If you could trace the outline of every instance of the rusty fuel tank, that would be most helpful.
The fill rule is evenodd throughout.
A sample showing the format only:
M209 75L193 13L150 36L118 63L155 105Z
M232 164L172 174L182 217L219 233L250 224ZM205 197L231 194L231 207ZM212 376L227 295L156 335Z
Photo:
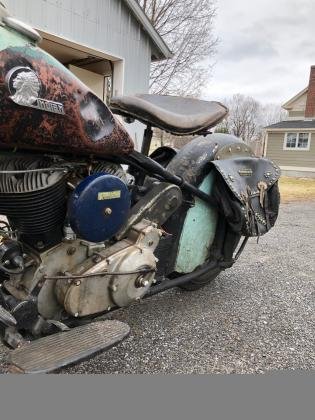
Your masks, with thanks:
M92 154L96 156L122 155L131 153L134 148L133 141L120 123L113 115L104 103L65 67L49 54L39 48L25 36L16 30L5 25L0 27L0 149L21 149L85 155Z

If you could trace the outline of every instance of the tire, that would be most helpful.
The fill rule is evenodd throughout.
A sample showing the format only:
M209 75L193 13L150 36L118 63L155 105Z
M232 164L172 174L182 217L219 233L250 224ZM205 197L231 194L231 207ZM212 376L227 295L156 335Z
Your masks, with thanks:
M180 286L178 287L181 289L187 291L195 291L204 287L214 281L217 276L219 275L222 270L218 268L209 273L207 273L201 276L197 279L191 281Z

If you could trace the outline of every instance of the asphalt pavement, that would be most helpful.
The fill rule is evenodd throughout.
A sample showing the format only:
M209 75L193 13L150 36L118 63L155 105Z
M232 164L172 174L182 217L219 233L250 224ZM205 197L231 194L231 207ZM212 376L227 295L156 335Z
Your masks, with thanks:
M177 289L169 291L113 313L110 317L127 322L131 328L131 336L120 345L92 359L61 370L61 373L101 374L126 373L150 374L163 373L260 373L283 370L309 370L315 368L315 201L282 205L277 226L256 243L256 239L251 239L241 257L234 267L219 275L215 281L197 292L185 292ZM0 359L4 362L7 350L2 346L0 350Z

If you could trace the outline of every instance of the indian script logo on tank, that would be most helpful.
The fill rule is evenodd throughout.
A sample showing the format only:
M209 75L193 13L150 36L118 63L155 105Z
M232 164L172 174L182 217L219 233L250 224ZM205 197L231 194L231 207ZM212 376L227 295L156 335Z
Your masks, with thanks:
M52 113L61 114L65 114L63 104L45 99L39 98L41 87L41 83L36 73L31 69L27 67L15 67L7 74L6 81L10 94L11 94L10 99L17 104L22 106L29 107Z

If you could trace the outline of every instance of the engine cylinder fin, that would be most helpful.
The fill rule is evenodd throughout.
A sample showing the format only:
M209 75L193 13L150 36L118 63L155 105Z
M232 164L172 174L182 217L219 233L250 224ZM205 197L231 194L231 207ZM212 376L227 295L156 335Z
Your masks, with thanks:
M99 161L93 167L93 173L105 173L116 176L122 180L123 182L127 183L127 179L126 174L124 170L121 165L109 162L105 162Z
M9 220L13 228L18 230L27 242L31 238L35 235L47 234L56 230L63 231L61 230L66 213L66 183L67 171L66 166L64 171L53 169L57 166L54 160L48 157L38 157L31 156L23 157L15 156L0 158L0 213L6 216Z
M25 193L46 188L54 184L59 180L63 178L64 174L60 171L54 171L55 162L50 157L7 157L0 159L0 191L8 193ZM37 169L47 169L47 171L37 172L29 172ZM9 171L15 172L17 173L3 173Z

